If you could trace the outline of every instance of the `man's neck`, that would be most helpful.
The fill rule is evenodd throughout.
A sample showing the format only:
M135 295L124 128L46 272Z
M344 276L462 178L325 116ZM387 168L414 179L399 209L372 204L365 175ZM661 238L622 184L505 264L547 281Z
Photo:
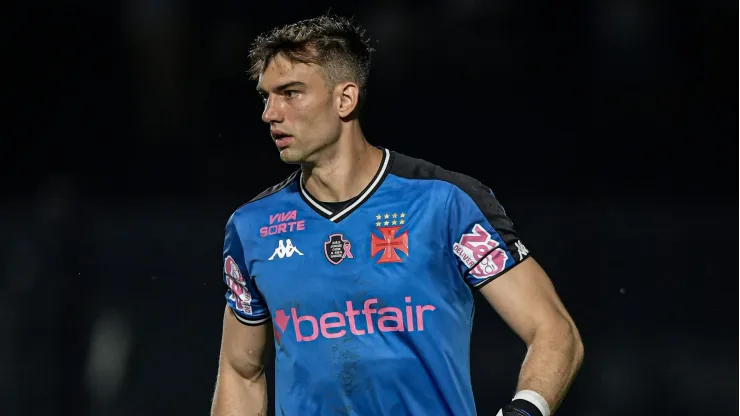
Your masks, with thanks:
M358 137L349 137L341 139L330 148L324 149L321 160L313 165L302 167L304 185L308 192L321 202L341 202L349 200L360 194L365 187L370 183L379 168L382 158L382 151L374 147L367 142L360 131Z

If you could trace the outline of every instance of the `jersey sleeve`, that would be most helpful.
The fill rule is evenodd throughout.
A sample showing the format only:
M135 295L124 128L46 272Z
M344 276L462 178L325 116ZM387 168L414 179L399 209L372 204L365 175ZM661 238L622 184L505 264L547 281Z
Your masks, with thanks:
M247 269L245 255L242 243L232 216L226 224L223 254L223 279L228 288L225 296L227 303L234 313L235 317L241 322L248 325L259 325L269 320L270 315L265 303Z
M447 203L450 245L454 255L455 265L468 285L479 288L517 265L529 256L529 252L519 239L509 218L491 190L479 182L467 178L452 187Z

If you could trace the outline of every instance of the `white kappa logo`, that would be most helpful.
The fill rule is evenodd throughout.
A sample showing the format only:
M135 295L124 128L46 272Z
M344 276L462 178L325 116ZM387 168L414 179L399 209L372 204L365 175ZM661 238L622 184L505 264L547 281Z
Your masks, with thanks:
M528 255L529 251L521 242L522 241L518 241L515 243L515 247L517 248L520 259L520 262L524 257Z
M285 257L291 257L295 252L299 255L303 256L303 253L298 250L293 244L290 239L285 240L285 242L282 240L279 241L279 246L275 250L272 256L267 260L273 260L277 256L281 259Z

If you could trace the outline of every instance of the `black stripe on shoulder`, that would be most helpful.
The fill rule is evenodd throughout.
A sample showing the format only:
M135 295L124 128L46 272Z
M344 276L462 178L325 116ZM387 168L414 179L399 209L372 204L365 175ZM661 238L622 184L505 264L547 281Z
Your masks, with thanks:
M491 190L475 178L469 176L461 173L447 170L439 166L425 160L411 157L394 152L394 161L390 173L394 175L408 179L420 179L441 180L455 185L466 193L477 203L483 202L491 198Z
M396 152L391 152L393 157L389 173L402 178L411 179L439 179L434 171L441 169L441 168L425 160L415 158Z
M467 194L474 202L489 220L495 228L500 229L513 233L513 227L503 208L494 196L490 188L471 176L448 170L427 161L395 153L395 159L390 174L409 179L421 179L440 180L452 184Z
M283 181L278 184L266 189L251 200L248 203L254 202L276 193L283 189L295 180L300 171L300 169L294 172L287 178Z
M241 205L237 210L251 203L267 197L276 193L288 186L295 180L300 171L300 169L294 172L287 178L281 182L275 185L270 187L263 191L251 200Z

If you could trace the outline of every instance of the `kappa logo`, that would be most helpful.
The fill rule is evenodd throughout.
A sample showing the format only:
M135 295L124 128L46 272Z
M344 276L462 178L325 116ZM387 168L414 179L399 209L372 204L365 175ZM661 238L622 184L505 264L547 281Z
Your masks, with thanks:
M505 267L506 262L508 258L506 251L499 247L500 243L483 227L479 224L475 224L471 233L463 234L459 242L454 244L453 249L455 254L470 270L470 274L477 278L481 279L493 276L501 272Z
M348 240L344 238L343 234L333 234L329 236L329 241L324 243L324 253L328 261L334 265L338 265L340 263L346 258L353 258L351 251L351 244Z
M276 256L282 259L286 257L290 258L296 253L301 256L303 256L303 253L299 251L297 247L295 247L290 239L286 239L284 243L283 239L279 241L279 244L272 255L268 260L273 260Z
M371 258L382 251L382 254L375 263L381 264L386 263L396 263L404 261L398 254L397 250L409 256L409 241L408 230L399 235L396 235L407 221L406 213L402 212L399 214L396 213L380 215L376 215L376 227L381 232L382 238L379 238L375 233L371 233Z
M305 229L305 220L297 220L297 213L296 209L291 211L278 213L270 215L269 221L271 225L267 226L261 227L259 231L262 238L273 235L296 231L301 231Z
M516 241L515 246L517 249L520 258L518 259L521 261L529 254L529 250L525 247L521 241Z

